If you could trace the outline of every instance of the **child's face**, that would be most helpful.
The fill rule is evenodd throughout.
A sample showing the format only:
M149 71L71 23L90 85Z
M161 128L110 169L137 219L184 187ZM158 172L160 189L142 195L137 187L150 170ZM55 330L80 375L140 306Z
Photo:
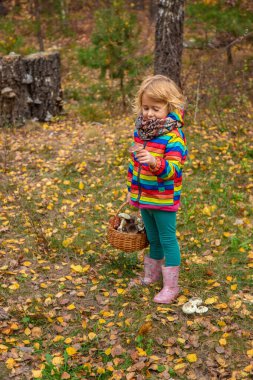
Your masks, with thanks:
M143 118L147 120L149 119L156 118L163 119L161 118L166 118L166 117L168 113L168 106L163 102L156 101L144 93L142 97L142 110Z

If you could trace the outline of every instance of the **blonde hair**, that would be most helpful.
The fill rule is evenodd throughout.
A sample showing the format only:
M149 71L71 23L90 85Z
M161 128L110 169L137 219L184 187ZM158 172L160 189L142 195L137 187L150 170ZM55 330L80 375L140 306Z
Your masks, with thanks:
M162 75L153 75L155 76L150 76L143 80L137 93L134 103L133 107L135 113L139 114L141 112L142 104L142 97L144 93L154 100L160 102L164 102L168 107L170 113L174 108L180 109L184 109L186 105L186 98L181 91L174 81L167 77Z

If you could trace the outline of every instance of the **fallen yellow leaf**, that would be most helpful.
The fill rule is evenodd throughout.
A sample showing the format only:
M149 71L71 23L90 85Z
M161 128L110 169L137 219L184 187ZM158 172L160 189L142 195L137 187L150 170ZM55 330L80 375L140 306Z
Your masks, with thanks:
M12 323L10 327L12 330L18 330L19 328L18 324L16 323Z
M221 338L220 340L219 338L219 343L221 346L225 346L227 343L227 342L225 338Z
M252 358L253 356L253 349L249 349L251 350L247 350L247 354L249 358Z
M247 366L243 369L245 372L250 372L248 373L253 372L253 364L251 364Z
M88 334L88 338L91 340L93 340L97 335L95 333L91 332Z
M82 326L85 330L87 326L87 324L86 320L82 320Z
M157 361L161 359L161 358L155 355L151 355L150 358L150 360Z
M42 370L32 370L32 374L35 379L42 378Z
M82 266L80 265L71 265L71 269L75 272L80 273L82 273Z
M144 323L140 328L138 332L139 335L144 335L148 333L148 332L152 330L152 322L149 321L149 322Z
M8 358L5 363L7 368L9 369L13 369L16 363L16 361L12 358Z
M101 311L101 314L105 317L109 317L114 316L114 311Z
M0 353L5 352L9 351L8 350L8 347L2 344L0 344Z
M60 335L58 335L54 337L53 342L57 342L64 339L64 337Z
M105 350L105 353L108 357L111 353L111 348L110 347Z
M253 251L250 251L248 255L247 256L248 259L253 259Z
M125 289L119 288L117 290L118 295L119 294L124 294L125 293Z
M73 238L69 238L65 239L62 243L63 247L67 248L73 241Z
M206 206L205 206L202 211L203 214L207 216L211 216L211 211L210 207Z
M197 359L197 355L194 353L190 354L189 353L186 357L186 358L188 362L192 363L196 362L198 358Z
M8 289L15 290L19 289L20 285L18 283L14 283L8 287L10 288Z
M75 355L77 351L75 347L69 346L71 347L67 347L66 350L66 351L69 356L71 356Z
M97 369L97 373L100 374L101 374L105 373L105 369L101 367L98 367Z
M31 262L27 261L26 261L21 264L27 267L29 267L31 264Z
M217 304L216 307L216 308L221 309L225 309L229 306L225 303L219 303L221 304Z
M58 357L54 357L52 360L52 362L55 366L59 366L63 364L64 362L64 358L60 356L56 356Z
M68 311L69 310L71 310L75 309L75 305L73 304L71 304L67 306Z
M139 347L136 347L136 348L138 352L139 356L147 356L146 350L145 352L142 348Z
M232 301L231 306L234 307L235 309L239 309L241 307L242 303L242 301L241 300L237 300L233 302Z
M212 304L216 302L217 302L218 298L219 297L214 296L216 297L211 297L206 299L205 302L205 304L209 305L207 304Z
M80 273L84 273L88 271L90 267L90 265L85 265L87 266L83 267L80 265L71 265L71 269L75 272Z
M186 364L184 363L178 363L180 364L176 364L173 369L176 371L182 369L186 367Z
M27 336L31 334L31 330L28 328L27 327L24 331L25 335L27 335Z

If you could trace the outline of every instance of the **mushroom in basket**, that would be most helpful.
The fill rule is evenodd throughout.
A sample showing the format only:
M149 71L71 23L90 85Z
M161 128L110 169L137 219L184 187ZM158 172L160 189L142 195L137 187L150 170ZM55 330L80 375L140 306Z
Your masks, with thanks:
M118 226L114 224L114 226L118 231L123 232L132 233L136 233L144 231L144 226L143 222L141 218L137 218L134 216L130 216L129 214L125 213L119 213L118 216L120 220L120 223ZM119 221L117 221L117 225L119 222Z

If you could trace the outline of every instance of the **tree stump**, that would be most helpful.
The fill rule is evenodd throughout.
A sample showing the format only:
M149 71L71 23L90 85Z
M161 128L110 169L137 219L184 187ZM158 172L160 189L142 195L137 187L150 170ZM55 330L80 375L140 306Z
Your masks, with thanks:
M0 58L0 126L9 125L22 125L27 119L31 119L41 121L49 121L51 117L59 114L62 110L62 98L60 68L60 56L58 52L41 52L23 57L14 53Z

